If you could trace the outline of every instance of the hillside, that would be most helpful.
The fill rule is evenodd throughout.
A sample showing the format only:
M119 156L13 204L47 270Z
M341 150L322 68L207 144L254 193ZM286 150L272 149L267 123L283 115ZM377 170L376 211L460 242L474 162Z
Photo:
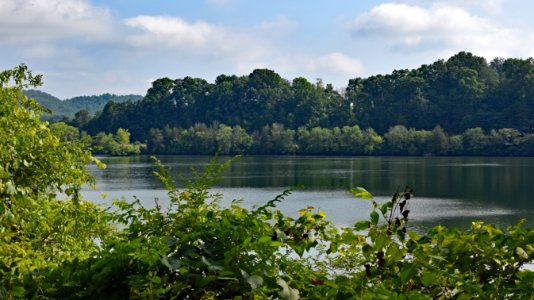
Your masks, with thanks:
M34 99L52 112L48 117L55 119L60 119L64 117L72 118L77 111L86 110L92 115L103 108L108 102L112 101L116 103L120 103L128 101L134 102L143 98L139 95L117 95L108 93L99 95L87 96L80 96L62 100L50 94L37 90L27 90L23 92L28 96Z

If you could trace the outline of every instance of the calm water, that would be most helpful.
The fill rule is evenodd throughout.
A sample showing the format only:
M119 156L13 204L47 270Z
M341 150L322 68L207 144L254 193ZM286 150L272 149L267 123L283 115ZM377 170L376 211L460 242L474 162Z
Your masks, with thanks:
M250 207L263 204L290 186L304 185L302 189L295 191L278 206L283 212L296 216L298 210L310 205L325 211L328 218L338 225L351 226L358 220L367 219L370 209L370 203L353 197L348 191L351 187L363 186L381 200L386 200L399 187L409 185L415 189L415 196L410 205L412 225L417 230L425 230L437 224L467 228L473 220L482 220L504 226L513 224L521 218L528 218L528 225L534 225L534 197L531 189L534 183L534 158L408 157L319 157L249 156L237 159L215 186L214 190L223 193L223 205L227 205L234 199L243 199L243 206ZM162 184L153 176L154 164L148 156L129 157L102 157L101 160L107 164L107 169L101 171L91 166L91 171L97 179L98 191L85 189L83 194L94 202L107 203L116 196L131 199L136 196L146 205L153 205L155 197L162 203L166 202L167 196ZM191 176L190 167L203 168L211 157L193 156L163 156L159 159L170 169L172 174L179 173ZM108 198L102 199L101 193L106 193Z

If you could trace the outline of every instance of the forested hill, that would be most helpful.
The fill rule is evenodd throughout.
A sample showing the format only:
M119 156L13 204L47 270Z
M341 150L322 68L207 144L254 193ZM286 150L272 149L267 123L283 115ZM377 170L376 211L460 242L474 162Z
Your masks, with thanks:
M174 80L163 78L156 80L141 101L134 103L108 103L102 112L83 128L93 134L101 131L114 132L120 127L129 129L134 140L145 140L151 128L187 128L198 123L210 124L217 122L232 126L239 125L249 132L260 130L264 126L277 123L291 129L320 127L331 128L338 126L358 124L362 128L371 127L381 134L397 124L410 128L430 130L439 124L449 134L461 133L469 128L480 127L485 130L504 128L514 128L521 132L527 132L534 121L534 59L497 58L489 62L482 58L463 51L446 60L442 60L410 70L395 70L390 74L351 79L345 91L337 91L330 85L323 85L321 81L312 83L303 78L285 79L272 70L262 69L255 70L248 76L237 76L219 75L214 83L209 83L204 79L187 77Z
M44 92L37 90L27 90L23 92L28 96L34 99L42 105L52 111L50 117L57 119L64 117L73 118L75 113L81 110L85 110L94 115L97 111L102 110L107 103L111 101L118 103L129 101L137 101L143 98L139 95L117 95L106 93L106 94L90 96L81 96L63 100Z

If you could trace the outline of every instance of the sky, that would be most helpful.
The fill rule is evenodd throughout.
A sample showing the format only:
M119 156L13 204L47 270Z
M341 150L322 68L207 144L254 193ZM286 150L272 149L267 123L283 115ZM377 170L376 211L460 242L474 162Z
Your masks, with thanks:
M187 76L203 78L212 83L219 74L245 76L258 68L269 68L289 80L302 76L314 83L319 78L339 89L343 89L351 78L390 73L396 69L416 68L453 55L461 51L469 51L490 61L496 57L528 58L534 56L534 1L514 0L409 0L402 1L342 0L327 1L311 0L196 0L0 0L0 70L10 69L24 62L34 73L43 74L44 84L40 89L62 99L83 95L95 95L105 93L144 95L154 80L164 77L175 79Z

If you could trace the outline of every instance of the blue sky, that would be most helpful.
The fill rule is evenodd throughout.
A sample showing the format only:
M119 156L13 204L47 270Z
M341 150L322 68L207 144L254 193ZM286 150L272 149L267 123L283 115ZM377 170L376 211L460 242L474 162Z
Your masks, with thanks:
M525 58L534 56L534 1L504 0L422 0L388 1L340 0L333 1L303 0L282 1L208 0L189 1L178 0L0 0L0 69L7 69L24 62L35 72L44 74L44 84L41 89L61 98L106 93L125 94L129 93L144 94L152 81L160 77L181 78L187 76L200 77L212 82L220 74L246 75L256 68L270 68L290 80L301 75L314 83L318 77L338 88L344 88L350 78L363 77L404 68L414 68L441 58L445 59L460 51L469 51L491 60L495 57L512 57Z

